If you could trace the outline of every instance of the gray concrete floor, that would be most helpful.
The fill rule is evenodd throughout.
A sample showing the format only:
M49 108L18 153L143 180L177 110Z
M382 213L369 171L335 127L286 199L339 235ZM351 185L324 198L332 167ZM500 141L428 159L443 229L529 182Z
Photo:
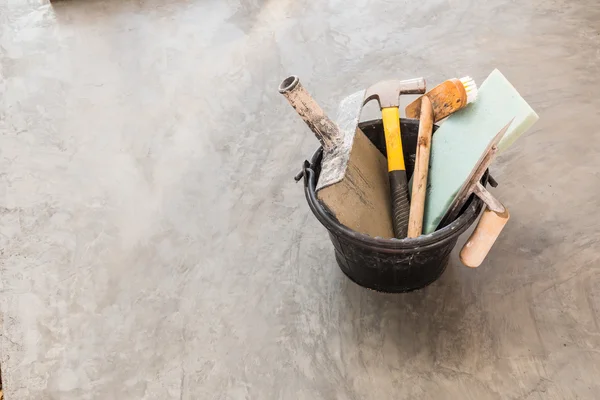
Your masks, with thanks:
M7 400L89 399L597 399L600 370L599 186L600 122L600 6L596 0L469 1L447 0L396 1L210 0L129 0L83 1L6 0L0 4L0 126L1 364ZM311 214L292 176L317 143L276 89L281 78L296 72L325 108L332 111L342 96L384 78L425 76L431 84L470 73L479 83L496 66L508 77L539 114L541 119L492 169L501 186L495 191L512 211L512 218L484 265L475 271L461 266L455 252L441 280L422 291L404 295L383 295L355 286L338 269L325 231Z

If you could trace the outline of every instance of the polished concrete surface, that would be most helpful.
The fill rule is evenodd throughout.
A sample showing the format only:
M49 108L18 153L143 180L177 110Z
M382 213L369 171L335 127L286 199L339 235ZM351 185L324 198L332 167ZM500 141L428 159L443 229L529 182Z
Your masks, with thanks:
M167 399L594 399L600 389L600 283L598 158L600 154L600 7L595 0L471 1L446 0L396 1L212 0L64 0L51 5L43 0L6 0L0 4L0 130L1 364L6 400ZM413 294L384 295L356 286L339 271L325 230L315 221L293 176L318 143L276 90L280 79L295 72L326 109L332 111L342 96L384 78L425 76L432 86L447 78L471 74L479 83L497 66L540 114L540 121L492 167L500 186L494 191L512 211L512 218L484 265L474 271L460 265L455 249L446 273L435 284Z

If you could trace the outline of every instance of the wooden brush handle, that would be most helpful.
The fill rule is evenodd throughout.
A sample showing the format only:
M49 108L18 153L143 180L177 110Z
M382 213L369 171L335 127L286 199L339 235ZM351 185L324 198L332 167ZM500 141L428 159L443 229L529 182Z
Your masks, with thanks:
M427 182L430 154L433 123L433 113L431 101L425 95L422 99L422 104L420 110L420 119L417 144L416 153L415 166L413 176L412 194L410 205L410 213L408 229L408 238L415 238L421 235L427 186Z
M421 112L422 97L429 97L434 111L434 122L437 122L465 106L467 102L467 95L462 82L458 79L450 79L437 86L428 92L423 96L416 99L405 108L405 113L408 118L418 118Z
M325 151L329 151L335 148L342 135L337 125L329 118L318 104L304 88L301 84L297 76L290 76L282 81L279 87L279 92L284 95L292 106L313 132L323 147Z
M485 258L506 224L510 217L509 210L505 208L501 214L486 208L475 229L463 247L460 253L460 259L465 266L474 268L479 266Z

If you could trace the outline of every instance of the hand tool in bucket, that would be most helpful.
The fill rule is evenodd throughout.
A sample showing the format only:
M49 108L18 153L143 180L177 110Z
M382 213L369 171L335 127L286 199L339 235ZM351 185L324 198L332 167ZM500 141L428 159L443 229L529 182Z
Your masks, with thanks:
M438 85L406 106L405 111L407 118L419 118L421 111L421 102L423 97L428 97L432 105L434 116L434 123L439 121L447 117L451 114L463 108L468 104L472 103L477 98L477 87L474 81L471 77L467 76L459 79L456 78L450 79Z
M487 191L479 181L473 188L474 193L483 200L487 207L484 211L475 229L461 250L460 255L460 259L465 266L473 268L478 267L482 263L506 224L510 217L508 209Z
M478 267L483 261L508 221L510 215L508 209L489 192L481 183L481 179L493 161L498 151L498 144L504 136L514 119L513 119L498 132L496 136L491 140L479 161L459 191L447 213L442 220L442 225L451 222L457 218L461 210L473 193L485 203L486 207L475 229L461 250L460 257L463 264L469 267Z
M332 121L304 88L296 76L291 76L283 80L278 91L284 95L316 136L323 148L323 157L320 174L316 189L317 197L337 219L340 223L355 231L375 237L393 238L389 187L386 170L386 161L384 156L371 142L357 126L364 99L364 90L347 97L340 103L336 123Z
M423 77L409 80L391 80L378 82L366 90L364 104L376 98L381 109L387 153L389 181L392 199L392 215L395 237L401 239L406 237L408 228L409 210L408 192L406 170L400 129L399 114L399 96L403 94L423 94L427 88Z
M431 144L432 128L434 123L463 108L474 101L477 95L477 86L471 77L465 77L460 79L450 79L437 86L408 105L405 110L407 118L420 118L414 172L412 178L412 186L409 181L409 187L411 191L410 212L408 230L408 238L414 238L420 236L422 232L423 218L426 194Z
M444 226L440 222L452 204L457 194L481 158L490 142L508 121L515 119L497 145L500 152L534 124L538 116L510 83L498 70L494 70L478 89L477 100L467 107L449 116L432 137L427 190L423 223L423 233L428 234Z

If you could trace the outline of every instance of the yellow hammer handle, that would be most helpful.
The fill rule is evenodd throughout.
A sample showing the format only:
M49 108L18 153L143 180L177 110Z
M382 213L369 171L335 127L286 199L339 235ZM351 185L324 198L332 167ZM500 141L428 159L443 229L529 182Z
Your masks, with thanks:
M382 108L382 117L387 151L388 171L405 170L405 166L403 152L401 137L399 117L399 111L398 107Z

